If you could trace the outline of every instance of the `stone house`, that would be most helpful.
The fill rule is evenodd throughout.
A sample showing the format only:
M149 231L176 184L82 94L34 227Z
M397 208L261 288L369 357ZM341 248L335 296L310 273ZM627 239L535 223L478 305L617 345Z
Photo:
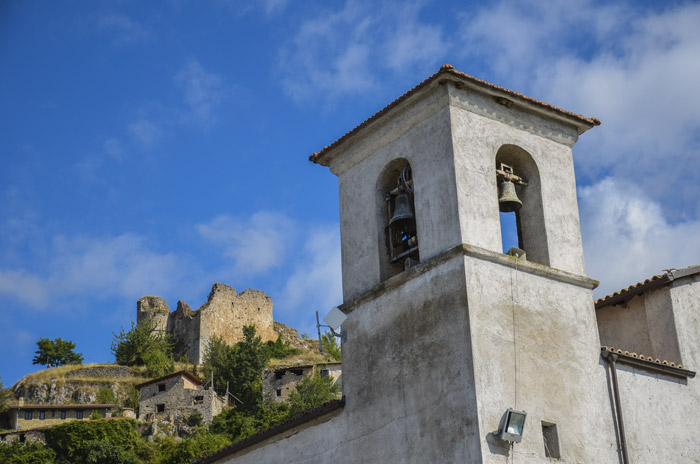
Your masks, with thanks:
M700 427L700 381L694 377L700 362L700 266L664 273L594 302L593 292L599 283L585 274L572 148L583 133L600 124L598 120L573 113L463 73L446 64L441 69L336 141L310 156L311 161L329 168L339 179L343 302L340 308L348 318L342 323L343 400L335 401L215 453L199 463L349 463L394 462L417 463L662 463L689 464L699 462L696 430ZM501 218L514 220L519 244L504 253Z
M25 430L56 425L70 421L75 420L89 419L92 414L96 412L102 417L110 417L114 404L25 404L20 397L19 404L9 405L7 413L9 416L10 428L14 430Z
M139 419L147 421L159 420L174 423L183 423L193 414L200 414L204 423L210 424L214 416L219 414L227 404L225 399L217 395L213 389L204 389L201 381L192 374L186 371L179 371L135 386L139 391L140 395L139 410Z
M328 362L324 363L284 367L263 371L263 398L267 401L283 402L288 401L290 393L296 388L297 383L317 369L321 376L328 376L332 377L338 386L339 391L342 391L342 362Z

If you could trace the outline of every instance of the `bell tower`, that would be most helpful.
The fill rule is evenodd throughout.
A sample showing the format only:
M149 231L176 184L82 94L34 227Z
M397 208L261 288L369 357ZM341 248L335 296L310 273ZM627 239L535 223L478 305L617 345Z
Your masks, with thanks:
M555 456L565 462L616 462L612 430L604 411L609 411L605 373L599 366L599 341L591 291L598 283L585 276L572 154L578 136L600 123L596 119L580 116L486 82L446 66L326 148L311 156L311 161L328 167L339 178L344 312L348 317L343 325L344 427L338 455L348 462L504 462L504 456L518 456L517 462L543 462ZM527 413L522 440L514 445L496 433L510 409ZM514 214L519 247L505 255L501 238L501 214Z

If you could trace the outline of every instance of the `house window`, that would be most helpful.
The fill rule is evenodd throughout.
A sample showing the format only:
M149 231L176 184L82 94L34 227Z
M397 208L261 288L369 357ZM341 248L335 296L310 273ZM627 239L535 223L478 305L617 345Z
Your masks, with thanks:
M44 420L45 418L45 413L46 415L45 411L40 411L40 420Z
M193 401L194 405L203 404L204 400L204 397L202 396L196 396Z
M76 419L83 419L83 411L77 411L76 414Z
M156 407L157 412L164 412L165 410L165 404L157 404Z
M66 411L61 411L60 418L62 419L66 419Z
M158 384L158 392L164 392L166 389L166 384L164 383L162 384Z
M329 370L327 369L323 369L322 371L321 369L321 373L320 371L322 377L326 377L329 376Z
M31 411L25 411L25 420L32 420L33 412Z
M276 371L278 372L275 372L275 379L277 380L281 380L283 378L284 372L280 371Z
M276 391L276 395L277 397L281 397L282 395L282 391L281 389L277 389Z

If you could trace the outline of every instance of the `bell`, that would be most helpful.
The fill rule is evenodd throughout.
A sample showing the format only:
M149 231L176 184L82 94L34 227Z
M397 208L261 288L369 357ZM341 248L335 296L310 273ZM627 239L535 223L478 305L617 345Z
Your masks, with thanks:
M409 233L415 233L416 226L415 225L415 217L413 212L409 195L405 192L401 192L396 196L394 206L394 213L389 222L390 227L394 230Z
M522 206L522 203L517 196L514 184L510 181L504 179L499 186L499 208L500 212L511 212L519 210Z

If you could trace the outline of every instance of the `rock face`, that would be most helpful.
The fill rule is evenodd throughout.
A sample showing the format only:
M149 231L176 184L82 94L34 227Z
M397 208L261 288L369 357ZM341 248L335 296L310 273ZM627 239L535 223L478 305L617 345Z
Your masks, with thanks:
M187 303L182 300L178 302L176 310L171 313L167 304L162 298L154 296L145 296L137 301L137 324L147 320L153 320L159 329L166 331L171 335L175 344L175 359L186 357L192 363L202 363L206 347L211 337L221 337L227 344L234 344L243 339L242 328L246 325L255 325L257 334L265 341L276 340L279 332L292 346L299 346L300 342L297 331L273 321L272 309L273 305L271 298L261 291L249 289L239 293L233 288L222 283L214 283L206 303L194 312Z
M116 398L124 398L130 389L131 383L137 376L128 367L120 366L96 366L77 370L69 373L62 378L53 378L47 381L33 379L31 375L20 380L11 388L16 398L23 397L29 404L66 404L70 403L83 404L90 404L96 401L98 392L105 388L111 389Z

